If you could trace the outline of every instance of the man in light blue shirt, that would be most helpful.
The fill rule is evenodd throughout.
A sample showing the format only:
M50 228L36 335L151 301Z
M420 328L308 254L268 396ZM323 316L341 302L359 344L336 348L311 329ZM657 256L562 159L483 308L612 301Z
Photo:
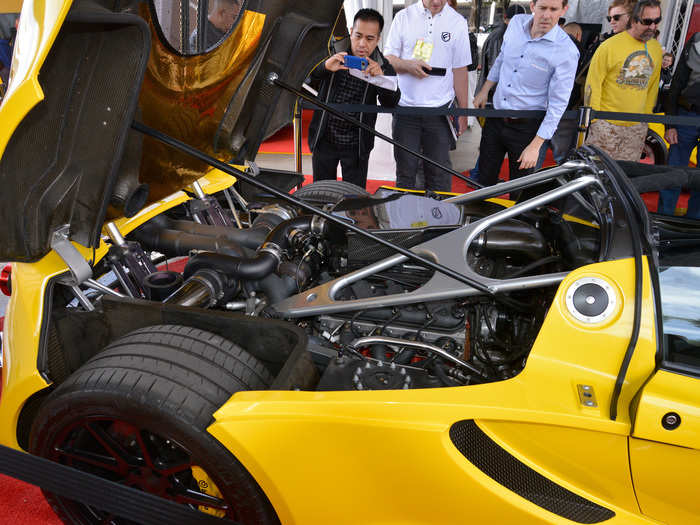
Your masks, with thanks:
M497 84L493 99L494 109L531 110L547 110L544 119L519 118L488 118L481 137L480 168L480 181L488 186L496 183L503 159L508 154L511 179L528 174L536 164L542 143L551 138L568 103L574 81L579 55L578 50L570 38L558 25L559 18L563 16L568 7L567 0L533 0L530 5L533 15L516 15L511 21L505 34L501 51L482 88L474 98L474 107L485 107L489 90Z

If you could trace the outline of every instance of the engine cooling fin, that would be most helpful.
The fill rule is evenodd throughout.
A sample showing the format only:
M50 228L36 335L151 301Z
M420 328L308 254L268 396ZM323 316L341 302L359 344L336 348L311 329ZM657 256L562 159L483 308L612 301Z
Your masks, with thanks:
M503 486L535 504L557 515L578 523L590 524L603 522L615 516L614 512L582 497L551 481L517 459L497 444L482 431L473 420L463 420L453 424L449 433L451 440L458 450L477 468Z

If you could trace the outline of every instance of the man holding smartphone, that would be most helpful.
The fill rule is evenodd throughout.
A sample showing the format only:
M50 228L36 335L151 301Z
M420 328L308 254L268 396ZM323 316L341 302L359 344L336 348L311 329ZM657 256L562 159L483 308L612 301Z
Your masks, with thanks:
M436 108L448 106L456 96L459 108L466 108L468 103L468 85L467 68L472 62L467 21L443 0L422 0L398 12L393 22L385 48L386 56L397 72L402 95L398 106L409 107ZM393 122L393 138L413 150L422 152L428 157L445 166L450 166L449 150L455 148L455 140L447 118L441 115L419 116L395 114ZM415 188L418 158L404 151L394 147L394 154L397 166L396 179L397 186L410 189ZM435 191L451 191L451 173L425 162L425 189ZM467 129L468 121L466 115L458 118L458 125L460 132Z
M355 15L350 40L350 53L343 51L335 54L317 66L311 74L312 84L318 84L319 98L327 103L376 105L378 98L382 106L395 107L400 97L400 91L379 86L380 82L376 80L383 76L396 76L394 69L377 48L383 26L383 17L374 9L361 9ZM309 146L312 152L313 180L335 180L338 162L341 166L343 180L364 188L366 184L369 156L374 144L374 135L322 110L315 110L309 129ZM376 124L376 113L359 113L351 116L372 127ZM354 70L352 75L349 66Z

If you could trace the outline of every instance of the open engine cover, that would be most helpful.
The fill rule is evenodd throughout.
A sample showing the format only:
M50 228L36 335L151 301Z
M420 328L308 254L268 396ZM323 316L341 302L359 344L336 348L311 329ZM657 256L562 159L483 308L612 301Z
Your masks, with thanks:
M165 42L152 3L143 1L117 2L106 0L68 1L36 3L22 19L18 33L16 59L5 100L0 108L0 119L7 128L0 133L0 218L3 228L0 237L0 260L33 262L50 252L53 232L68 225L71 239L87 247L96 246L117 179L125 171L140 173L139 181L149 185L151 202L183 188L206 173L208 166L150 140L143 141L142 155L128 155L130 127L135 115L145 123L226 161L253 159L262 140L290 120L294 98L272 85L268 80L272 74L294 85L300 85L314 65L327 53L329 40L343 3L339 0L249 0L242 3L243 9L233 28L220 45L201 54L185 56Z

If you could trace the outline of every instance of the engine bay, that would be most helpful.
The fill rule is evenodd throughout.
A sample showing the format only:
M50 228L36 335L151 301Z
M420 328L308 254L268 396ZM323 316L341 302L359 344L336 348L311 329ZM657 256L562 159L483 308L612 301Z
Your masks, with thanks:
M469 385L512 378L523 369L561 278L574 268L599 261L604 254L599 215L590 222L565 214L561 205L568 194L560 188L558 205L545 206L475 198L416 195L388 189L371 196L342 182L337 190L325 180L320 190L312 184L296 193L300 202L310 202L344 222L364 227L372 236L365 236L287 202L264 197L249 203L233 188L208 196L196 184L189 200L157 215L123 237L114 223L107 223L105 240L112 246L94 270L101 278L88 282L84 293L66 286L53 305L76 311L99 309L102 296L113 295L184 307L236 312L251 318L268 318L293 323L307 335L307 349L319 374L310 387L320 390L414 389ZM454 260L462 261L464 270L487 291L464 285L417 261L391 252L394 244L455 269Z

